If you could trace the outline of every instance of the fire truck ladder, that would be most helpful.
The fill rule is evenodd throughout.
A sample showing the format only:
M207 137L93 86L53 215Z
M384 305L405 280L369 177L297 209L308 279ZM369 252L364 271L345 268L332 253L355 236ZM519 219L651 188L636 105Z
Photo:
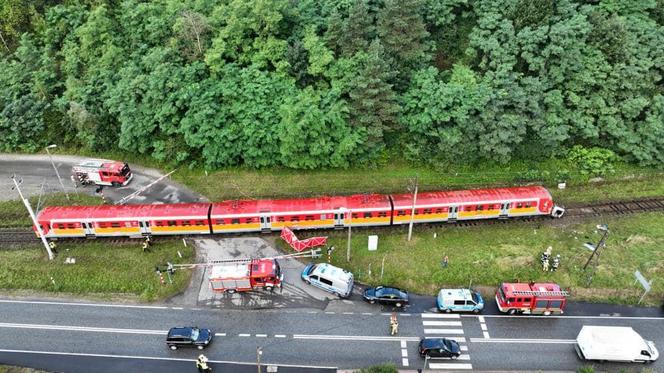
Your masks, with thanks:
M158 274L165 271L171 273L177 269L207 267L219 264L242 263L249 263L254 260L259 260L264 259L271 260L275 259L298 258L318 258L321 256L320 249L313 249L307 252L302 252L271 257L241 258L240 259L236 258L213 260L203 263L177 264L173 264L167 261L167 265L165 268L155 267Z
M512 294L517 295L523 295L542 296L569 296L569 293L566 291L512 291Z

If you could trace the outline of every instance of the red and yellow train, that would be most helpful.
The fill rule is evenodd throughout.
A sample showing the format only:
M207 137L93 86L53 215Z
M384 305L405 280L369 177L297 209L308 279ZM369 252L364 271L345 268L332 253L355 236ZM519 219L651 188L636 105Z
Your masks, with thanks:
M341 228L351 226L385 226L406 224L410 223L413 199L411 194L368 194L347 196L276 200L237 200L214 203L195 203L115 206L111 205L87 206L46 207L38 215L37 220L47 238L130 236L200 234L213 234L231 232L263 232L278 231L286 226L295 229ZM419 193L415 207L414 223L456 222L477 219L494 219L548 215L554 217L561 217L565 209L555 205L548 190L540 186L518 187Z

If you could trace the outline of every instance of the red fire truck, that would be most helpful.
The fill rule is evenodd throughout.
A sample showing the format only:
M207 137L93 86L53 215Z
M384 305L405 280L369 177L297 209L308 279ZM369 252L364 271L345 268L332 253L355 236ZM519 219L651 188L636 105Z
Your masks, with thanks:
M78 164L72 168L72 180L76 183L86 184L109 185L114 186L127 185L133 177L132 173L127 163L109 160L89 159Z
M245 261L241 260L236 262L214 265L211 269L209 277L211 288L216 291L233 293L237 291L247 291L261 288L272 291L276 287L281 287L283 276L277 259L254 259Z
M500 311L510 314L520 313L529 314L541 314L545 315L558 314L562 314L566 303L566 299L569 293L561 289L560 286L554 283L502 283L496 292L495 298L498 307Z

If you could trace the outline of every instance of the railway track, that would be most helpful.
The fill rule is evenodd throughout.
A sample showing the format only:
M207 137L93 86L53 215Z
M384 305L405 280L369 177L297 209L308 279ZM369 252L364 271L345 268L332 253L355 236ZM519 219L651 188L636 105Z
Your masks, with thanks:
M647 212L664 211L664 197L660 198L648 198L625 201L606 202L575 206L568 207L562 219L574 219L594 217L616 216ZM38 244L39 241L32 230L28 228L23 229L19 228L11 229L0 229L0 250L15 248L23 244ZM491 220L463 221L454 223L454 225L464 227L473 226L477 226L485 224L506 224L516 219L509 219L499 220L493 219ZM107 238L102 238L106 244L136 244L141 240L136 238L124 238L111 237ZM153 236L153 242L158 242L163 240L178 239L186 236L177 236ZM548 220L546 217L525 217L517 220L520 221L537 221L542 222ZM73 238L67 240L84 242L88 239L82 238ZM238 234L225 235L227 237L238 236Z

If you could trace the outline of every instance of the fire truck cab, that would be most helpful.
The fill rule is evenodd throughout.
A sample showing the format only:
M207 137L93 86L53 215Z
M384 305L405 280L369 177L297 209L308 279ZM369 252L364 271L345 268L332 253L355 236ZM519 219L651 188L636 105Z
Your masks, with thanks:
M98 159L90 159L81 162L72 168L72 179L75 183L103 185L116 186L124 186L128 184L133 177L133 175L127 163L115 161Z
M275 287L280 287L283 280L283 276L277 259L253 259L255 260L240 261L232 263L226 263L213 266L209 276L210 284L212 290L216 291L233 293L237 291L247 291L259 288L267 290L271 290Z
M495 298L499 310L504 313L513 314L519 313L528 314L541 314L545 315L558 314L562 314L566 303L566 299L569 294L561 289L560 286L554 283L502 283L496 292Z

